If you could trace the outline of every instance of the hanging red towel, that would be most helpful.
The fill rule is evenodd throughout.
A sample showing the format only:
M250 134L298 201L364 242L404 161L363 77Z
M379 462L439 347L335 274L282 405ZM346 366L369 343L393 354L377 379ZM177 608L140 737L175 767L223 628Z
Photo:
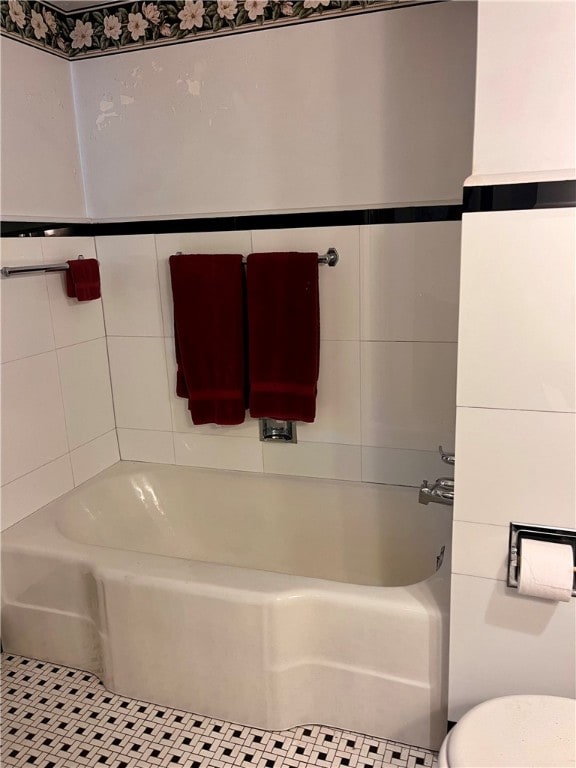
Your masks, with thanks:
M71 298L75 297L80 301L86 301L100 298L101 296L99 265L98 261L93 258L87 259L67 260L68 268L66 271L66 282L67 296Z
M267 417L282 420L314 421L319 367L319 333L318 253L259 253L250 255L247 262L250 392L250 415L257 418Z
M245 417L246 401L244 337L244 292L245 278L241 254L178 254L170 257L170 265L174 310L175 344L178 367L177 376L177 395L188 399L188 405L194 424L208 424L232 425L242 423Z

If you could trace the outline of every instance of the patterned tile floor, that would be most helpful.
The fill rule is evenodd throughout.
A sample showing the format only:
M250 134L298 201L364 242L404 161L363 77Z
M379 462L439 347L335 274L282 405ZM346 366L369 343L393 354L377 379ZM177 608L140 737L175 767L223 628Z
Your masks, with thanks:
M436 767L436 754L416 747L317 725L298 727L288 731L272 732L259 730L115 695L106 690L97 678L85 672L8 654L2 654L2 733L1 764L6 767L33 768L229 768L234 765L249 768L304 768L308 766L364 768L397 768Z

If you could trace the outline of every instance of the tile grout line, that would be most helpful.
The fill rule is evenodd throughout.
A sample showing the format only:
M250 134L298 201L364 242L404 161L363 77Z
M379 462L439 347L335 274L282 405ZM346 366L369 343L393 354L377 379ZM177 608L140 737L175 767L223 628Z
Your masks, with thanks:
M501 411L508 412L531 413L556 414L575 415L576 411L572 410L555 410L537 409L533 408L529 409L525 408L517 408L499 406L471 405L465 405L457 404L456 409L480 410L485 411Z
M68 349L88 343L107 338L104 333L103 335L92 337L79 342L59 346L55 346L49 349L40 352L32 353L34 354L20 356L12 359L3 361L2 366L21 361L30 359L53 352L57 352L61 350ZM139 338L138 336L133 338Z
M364 250L368 250L369 234L365 227L358 226L358 294L359 298L358 303L358 360L359 398L360 440L360 482L364 482L364 462L365 458L364 445L364 423L363 419L364 413L363 382L362 368L363 358L362 333L362 308L363 304L362 300L364 287L363 268L363 262L365 257Z
M108 366L108 375L112 404L112 408L114 423L114 429L119 461L122 460L118 430L115 398L112 371L112 367L110 357L109 339L106 314L104 298L101 298L101 304L102 318L104 329L104 337L106 350L106 354ZM98 251L97 238L93 237L94 246L96 257L99 263L99 267L105 264L99 256Z
M170 388L170 382L171 378L168 369L168 355L167 350L170 338L174 344L174 336L166 336L167 328L167 318L165 318L165 310L162 293L160 275L160 257L158 247L158 237L155 233L154 238L154 244L156 259L156 264L158 291L161 319L163 334L163 350L166 376L171 427L171 435L170 439L171 445L171 465L177 465L176 454L176 434L173 404L173 399L174 393Z
M162 294L160 275L160 260L156 233L153 235L154 257L156 278L157 298L160 315L160 321L163 334L162 341L162 351L166 381L166 387L168 407L170 418L170 422L172 437L172 463L176 464L176 451L174 435L175 430L174 425L174 417L172 407L172 394L170 391L170 377L168 371L168 366L167 345L165 333L166 333L166 324L165 311Z

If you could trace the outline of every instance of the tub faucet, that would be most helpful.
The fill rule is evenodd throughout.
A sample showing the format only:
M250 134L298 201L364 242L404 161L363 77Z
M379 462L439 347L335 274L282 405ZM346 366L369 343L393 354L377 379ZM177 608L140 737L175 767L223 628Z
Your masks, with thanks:
M437 479L431 486L426 479L420 486L418 501L422 504L427 504L431 502L447 505L453 505L454 499L454 482L453 478L443 477Z

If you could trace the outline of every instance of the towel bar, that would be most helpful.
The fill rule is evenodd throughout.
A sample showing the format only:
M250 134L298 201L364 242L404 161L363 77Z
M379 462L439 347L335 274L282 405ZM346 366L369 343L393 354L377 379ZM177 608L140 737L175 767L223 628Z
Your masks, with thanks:
M318 255L318 264L325 264L331 267L336 266L337 262L338 264L339 256L338 251L334 248L329 248L326 254ZM242 260L244 264L248 261L246 255Z
M5 278L21 274L46 273L52 272L65 271L69 269L68 263L64 262L65 263L31 265L25 266L5 266L0 269L0 275ZM84 259L84 255L79 255L78 259Z
M334 248L329 248L326 254L318 255L318 264L325 264L331 267L336 266L339 260L339 256L338 251ZM248 257L244 256L241 263L246 264ZM183 251L179 251L174 255L182 255Z
M55 264L47 264L16 266L7 266L0 268L0 273L1 277L6 278L17 275L45 273L65 271L69 268L67 263L57 263ZM338 263L339 255L335 248L329 248L326 254L319 255L318 259L318 263L333 267ZM243 263L246 263L248 257L243 257ZM83 254L77 257L83 259Z

